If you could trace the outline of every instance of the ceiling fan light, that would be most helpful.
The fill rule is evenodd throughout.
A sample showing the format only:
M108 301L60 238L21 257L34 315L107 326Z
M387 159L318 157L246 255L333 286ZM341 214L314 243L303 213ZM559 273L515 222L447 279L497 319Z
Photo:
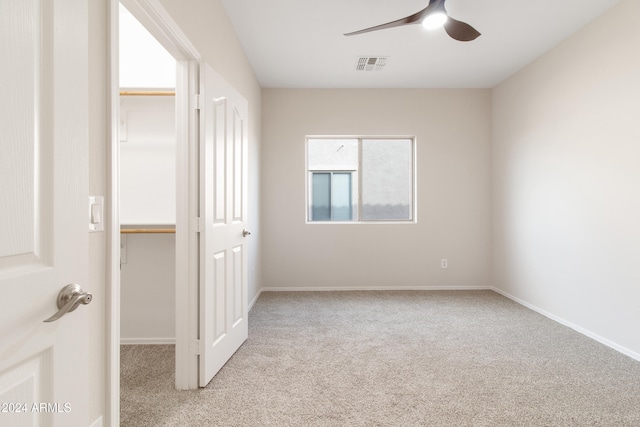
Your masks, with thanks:
M442 27L447 20L447 15L443 12L436 12L430 14L426 16L422 22L423 27L428 30L433 30Z

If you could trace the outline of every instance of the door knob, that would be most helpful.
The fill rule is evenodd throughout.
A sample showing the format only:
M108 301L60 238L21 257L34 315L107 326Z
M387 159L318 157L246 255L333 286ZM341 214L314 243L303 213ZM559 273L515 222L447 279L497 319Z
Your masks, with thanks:
M249 230L245 229L243 229L242 235L244 236L242 237L246 237L252 233Z
M89 304L93 298L91 293L84 292L80 286L76 284L70 284L62 288L57 298L57 306L59 311L48 319L44 320L44 322L52 322L59 319L67 313L73 311L81 304Z

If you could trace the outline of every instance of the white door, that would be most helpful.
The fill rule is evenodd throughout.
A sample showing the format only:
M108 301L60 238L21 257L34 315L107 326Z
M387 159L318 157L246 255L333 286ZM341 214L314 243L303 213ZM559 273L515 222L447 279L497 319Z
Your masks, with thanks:
M200 216L201 220L200 255L200 351L199 382L201 387L206 386L209 382L248 337L247 308L247 260L246 239L247 203L247 127L248 103L208 65L203 64L200 71L201 77L200 97L201 101L200 120Z
M88 314L97 304L83 306L52 323L42 322L58 311L56 301L58 293L65 285L75 283L88 289L88 117L88 29L87 0L0 0L0 7L0 140L0 426L89 426L87 398L89 387L87 378L89 329Z

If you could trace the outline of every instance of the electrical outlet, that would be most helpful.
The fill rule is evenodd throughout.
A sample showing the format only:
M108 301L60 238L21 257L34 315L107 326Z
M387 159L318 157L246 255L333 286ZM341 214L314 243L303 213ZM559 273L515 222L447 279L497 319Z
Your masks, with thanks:
M441 259L441 268L445 269L448 268L448 260L446 259Z

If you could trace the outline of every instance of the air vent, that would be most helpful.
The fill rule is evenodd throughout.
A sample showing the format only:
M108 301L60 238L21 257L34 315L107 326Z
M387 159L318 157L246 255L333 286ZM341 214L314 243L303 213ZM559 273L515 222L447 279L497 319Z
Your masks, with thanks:
M388 57L359 57L356 64L356 71L382 71L382 70L386 64Z

